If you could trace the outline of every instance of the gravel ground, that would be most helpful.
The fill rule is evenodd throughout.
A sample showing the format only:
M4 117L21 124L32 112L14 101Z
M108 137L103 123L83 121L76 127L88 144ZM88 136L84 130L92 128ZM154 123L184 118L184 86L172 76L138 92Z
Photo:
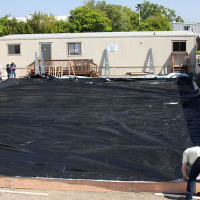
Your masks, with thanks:
M186 198L175 198L167 197L157 196L153 193L137 193L117 192L91 192L71 191L63 191L43 190L17 190L19 189L12 190L4 189L0 189L0 200L91 200L139 200L163 200L170 199L179 200L183 200ZM30 193L34 193L35 194L21 194L20 192ZM8 193L9 191L13 192L17 192L15 193ZM42 196L42 194L47 194L46 196ZM41 195L36 195L35 193L40 194Z

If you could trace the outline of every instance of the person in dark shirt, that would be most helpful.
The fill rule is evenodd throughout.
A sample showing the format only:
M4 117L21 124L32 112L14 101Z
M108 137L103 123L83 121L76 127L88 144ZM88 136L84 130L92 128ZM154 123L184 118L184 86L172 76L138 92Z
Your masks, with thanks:
M2 68L0 64L0 82L2 82Z
M11 78L11 74L12 72L11 68L9 64L6 65L7 76L9 80Z
M12 77L13 79L13 75L15 79L16 77L16 65L13 61L10 65L11 69Z

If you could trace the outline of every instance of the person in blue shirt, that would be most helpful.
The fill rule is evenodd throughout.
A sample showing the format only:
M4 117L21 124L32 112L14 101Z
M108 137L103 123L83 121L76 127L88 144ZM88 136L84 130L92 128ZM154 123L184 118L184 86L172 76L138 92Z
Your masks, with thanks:
M13 61L10 65L11 68L12 78L16 78L16 68L17 68L15 63Z

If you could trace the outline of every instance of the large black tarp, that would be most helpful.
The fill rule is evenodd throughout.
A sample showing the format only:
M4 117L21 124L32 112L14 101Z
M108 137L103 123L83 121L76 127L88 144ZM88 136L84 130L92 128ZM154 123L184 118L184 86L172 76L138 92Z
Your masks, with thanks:
M72 178L77 179L93 179L139 181L166 181L181 178L181 162L183 150L188 147L200 144L200 99L198 93L193 91L191 78L142 80L136 79L113 79L108 80L99 78L93 79L55 79L38 78L34 79L10 79L0 84L0 175L34 177Z

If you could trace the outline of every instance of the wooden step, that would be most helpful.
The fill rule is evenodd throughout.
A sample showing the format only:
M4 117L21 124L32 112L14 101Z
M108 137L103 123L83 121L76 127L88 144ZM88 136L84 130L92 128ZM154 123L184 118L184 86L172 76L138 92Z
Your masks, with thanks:
M174 72L185 73L189 74L188 73L188 67L186 66L174 66Z

